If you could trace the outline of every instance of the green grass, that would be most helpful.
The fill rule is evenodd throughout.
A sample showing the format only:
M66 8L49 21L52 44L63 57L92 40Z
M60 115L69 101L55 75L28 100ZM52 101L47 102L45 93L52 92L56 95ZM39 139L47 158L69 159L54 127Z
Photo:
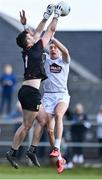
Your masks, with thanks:
M44 166L39 168L33 167L21 167L18 169L17 170L13 168L8 164L9 165L0 165L0 179L102 179L102 169L100 168L85 168L77 167L71 170L64 170L64 171L61 175L57 174L55 167L46 167Z

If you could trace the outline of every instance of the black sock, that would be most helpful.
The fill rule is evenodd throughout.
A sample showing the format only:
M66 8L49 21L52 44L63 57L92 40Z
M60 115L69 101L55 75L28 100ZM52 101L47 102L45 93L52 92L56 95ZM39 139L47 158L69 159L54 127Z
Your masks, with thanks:
M36 153L37 149L37 146L35 146L31 145L29 149L32 153Z
M11 147L10 152L11 156L16 157L17 150L16 150L12 148Z

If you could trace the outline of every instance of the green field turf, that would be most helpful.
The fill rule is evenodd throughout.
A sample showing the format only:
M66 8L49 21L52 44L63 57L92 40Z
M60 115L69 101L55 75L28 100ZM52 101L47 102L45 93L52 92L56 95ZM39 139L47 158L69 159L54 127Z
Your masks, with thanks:
M102 168L85 168L77 167L71 170L65 170L62 175L57 174L57 173L56 169L52 166L53 167L46 167L44 166L39 168L33 167L21 167L18 169L17 170L13 168L9 165L0 165L0 179L102 179Z

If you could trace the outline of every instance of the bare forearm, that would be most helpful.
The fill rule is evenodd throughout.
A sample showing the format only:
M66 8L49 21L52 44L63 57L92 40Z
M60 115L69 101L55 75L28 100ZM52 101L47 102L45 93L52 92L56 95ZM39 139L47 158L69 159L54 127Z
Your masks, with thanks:
M69 61L70 57L68 49L58 40L55 38L53 38L53 42L59 49L62 53L63 58L64 59L62 60Z
M53 18L47 29L44 34L42 38L43 46L44 48L46 46L55 32L57 24L57 21L59 21L55 18Z
M47 30L53 32L51 33L55 33L58 20L59 19L53 18L47 29Z
M54 37L53 42L58 48L59 48L62 53L64 53L62 52L68 53L68 51L66 47L59 41L55 38Z

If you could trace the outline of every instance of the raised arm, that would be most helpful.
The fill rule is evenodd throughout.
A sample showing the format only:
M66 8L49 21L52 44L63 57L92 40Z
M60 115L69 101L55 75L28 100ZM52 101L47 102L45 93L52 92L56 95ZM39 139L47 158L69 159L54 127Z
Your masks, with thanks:
M51 4L47 6L46 12L44 12L42 21L41 21L35 30L34 34L37 38L38 36L38 40L39 39L44 29L46 23L49 18L52 14L54 9L54 5L52 4Z
M70 57L68 49L57 39L53 37L52 42L53 40L53 42L59 49L62 53L62 57L65 62L70 62Z
M51 38L54 34L55 33L58 20L58 19L60 16L62 12L62 10L61 6L57 5L58 6L55 6L54 12L54 16L51 22L48 26L47 29L44 34L42 38L43 47L47 47L46 46L49 42Z
M43 18L37 27L34 32L34 35L35 41L38 41L44 29L46 23L49 18L53 12L54 8L54 6L55 5L51 4L47 6L46 12L44 12L43 17ZM27 27L26 28L27 21L27 17L26 19L25 11L23 10L21 11L20 12L20 21L23 26L24 26L24 31Z

